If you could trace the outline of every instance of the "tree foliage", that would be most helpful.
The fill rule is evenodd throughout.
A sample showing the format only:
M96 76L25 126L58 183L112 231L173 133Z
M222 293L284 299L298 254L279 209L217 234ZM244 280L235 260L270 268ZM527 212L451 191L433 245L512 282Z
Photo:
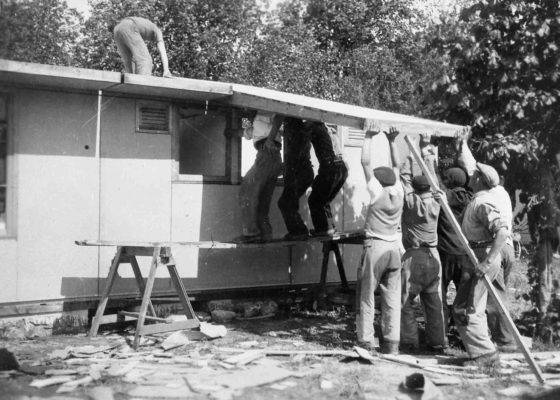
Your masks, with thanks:
M536 180L527 178L536 176L541 164L552 161L552 156L560 150L560 142L558 138L560 105L558 101L560 94L558 82L560 75L560 2L550 0L488 0L479 2L464 9L458 22L443 24L432 32L432 45L446 53L450 73L442 75L433 85L432 96L438 106L437 117L453 122L472 126L480 157L503 171L511 167L517 174L509 174L510 182L521 188L532 191L537 190L529 184Z
M8 1L0 1L0 58L57 65L70 65L72 61L74 45L79 35L79 29L83 19L74 9L68 9L66 2L59 0L41 0L24 2Z

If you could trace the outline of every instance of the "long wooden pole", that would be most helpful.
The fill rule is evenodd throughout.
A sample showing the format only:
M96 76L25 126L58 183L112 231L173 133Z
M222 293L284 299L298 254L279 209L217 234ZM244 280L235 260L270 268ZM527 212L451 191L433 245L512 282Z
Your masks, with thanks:
M493 300L497 303L500 314L505 317L507 324L524 356L531 369L540 383L544 385L545 381L539 366L535 362L522 340L521 336L496 290L486 275L483 275L483 281ZM451 223L453 228L459 239L471 262L476 266L479 262L474 252L470 247L468 242L461 229L452 211L449 206L445 197L441 197L440 204L445 214ZM409 147L412 154L428 180L433 191L439 190L439 185L428 169L426 165L409 137L405 135L405 140Z

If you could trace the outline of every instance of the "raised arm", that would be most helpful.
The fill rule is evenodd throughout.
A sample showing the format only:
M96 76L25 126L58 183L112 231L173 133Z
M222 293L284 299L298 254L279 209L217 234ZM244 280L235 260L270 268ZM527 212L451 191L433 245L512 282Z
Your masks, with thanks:
M163 77L172 77L172 76L169 70L168 62L168 58L165 45L163 39L159 39L157 43L157 48L159 52L161 58L163 69Z
M266 151L273 151L277 150L275 143L276 137L284 119L284 115L275 114L273 118L271 129L266 139L265 146Z
M476 168L476 161L470 150L468 146L467 140L467 136L463 135L462 137L458 138L458 157L457 161L458 165L464 168L467 172L468 176L471 176L474 172Z
M364 172L366 182L369 182L373 176L373 170L371 166L371 160L372 148L371 150L372 137L379 133L379 128L377 124L372 120L365 120L364 127L365 134L362 147L361 158L361 162Z
M392 167L394 171L396 177L399 177L400 173L400 169L401 163L400 156L397 148L395 142L396 137L399 135L399 131L395 128L391 126L389 132L384 132L389 142L391 158Z

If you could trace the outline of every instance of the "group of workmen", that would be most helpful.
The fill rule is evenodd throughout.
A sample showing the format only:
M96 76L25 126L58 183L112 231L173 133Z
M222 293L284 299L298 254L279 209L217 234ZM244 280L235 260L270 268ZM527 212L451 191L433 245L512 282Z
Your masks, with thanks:
M381 131L373 121L367 120L361 160L370 196L365 217L363 256L358 271L356 327L358 346L388 354L417 351L420 346L415 314L417 301L421 301L425 315L425 345L428 350L440 352L446 348L449 313L446 298L448 285L453 282L457 290L451 314L470 359L491 362L498 360L498 350L515 351L516 345L497 304L489 298L482 276L488 277L504 300L507 279L513 263L512 210L510 197L500 183L500 177L493 167L475 161L463 135L457 142L457 165L439 174L435 149L426 135L419 143L424 161L439 181L440 189L434 192L424 174L413 175L411 155L401 164L395 144L398 131L392 128L385 134L389 143L392 165L372 168L372 137ZM234 240L242 243L265 242L272 238L269 211L278 176L283 174L284 188L278 204L287 229L286 240L304 240L309 237L333 235L336 231L330 204L345 183L348 173L337 136L322 122L304 120L258 111L245 131L245 137L252 139L257 152L254 164L243 178L239 195L243 234ZM111 28L126 72L151 76L152 60L144 40L154 41L160 53L164 77L170 77L167 56L160 29L150 21L137 17L127 17ZM453 221L441 210L440 202L445 198L478 260L474 266L453 227ZM377 289L381 294L381 337L377 341L374 331L374 293ZM310 187L311 191L308 201L313 229L308 229L299 212L300 199ZM319 163L318 174L314 175L310 152L312 147Z
M478 362L493 363L498 360L499 351L513 351L517 348L513 335L508 328L505 315L501 313L497 303L488 297L488 291L483 279L484 275L491 281L502 299L506 298L506 284L514 259L512 236L512 204L508 194L501 184L501 178L492 166L475 162L464 135L457 139L457 165L439 173L436 156L437 152L427 136L422 135L420 142L421 155L431 175L438 178L440 188L434 192L425 174L412 175L413 156L409 155L402 165L394 143L398 133L394 128L386 133L390 148L392 167L371 167L371 137L380 133L373 122L367 121L362 152L362 163L371 200L366 214L364 251L358 274L359 288L358 293L357 332L359 345L372 349L377 345L374 339L374 291L379 287L381 298L381 352L391 354L401 351L417 351L420 345L414 305L419 297L425 313L425 346L429 350L441 353L447 346L448 313L446 297L448 286L452 281L457 289L451 313L469 358ZM477 257L478 263L474 265L453 226L453 222L440 206L440 201L446 201L455 219L459 221L462 233Z
M428 136L422 134L419 143L422 157L432 176L437 177L440 189L434 192L425 174L413 175L413 159L411 154L402 164L395 143L398 131L392 127L386 134L389 145L392 165L372 168L372 137L380 133L374 122L367 120L361 160L369 194L364 227L364 249L358 272L356 324L358 346L388 354L419 351L420 345L416 315L418 298L422 304L425 315L425 346L428 351L441 352L448 346L447 335L450 314L471 360L497 362L498 350L515 351L516 345L503 315L495 302L488 299L488 292L482 278L486 274L502 298L506 298L506 282L514 260L512 236L512 205L508 194L501 184L501 178L493 167L475 161L468 147L465 135L457 138L457 165L440 173L437 164L437 150ZM283 174L284 188L278 203L287 229L286 240L304 240L309 237L331 235L336 231L330 204L343 185L348 175L348 168L342 157L336 132L321 122L304 120L258 111L245 135L253 140L257 153L254 164L242 180L239 197L242 217L243 234L235 240L244 243L269 241L272 237L272 229L268 217L274 189L279 175ZM479 260L474 266L453 227L454 222L441 210L440 203L444 198L461 226L462 232ZM311 188L308 201L313 229L308 229L299 212L300 198ZM374 293L377 289L381 295L381 337L376 339L374 330L375 300ZM456 286L456 297L450 313L447 308L446 294L450 281ZM312 147L319 163L318 174L314 176L310 153ZM284 163L281 157L281 135L283 139Z

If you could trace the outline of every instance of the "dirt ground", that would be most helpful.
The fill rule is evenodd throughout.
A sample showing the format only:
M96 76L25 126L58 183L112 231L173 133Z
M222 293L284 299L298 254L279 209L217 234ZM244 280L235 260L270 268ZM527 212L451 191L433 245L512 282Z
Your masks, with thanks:
M133 326L104 331L94 338L88 338L85 333L70 335L57 335L29 340L1 339L0 346L12 352L20 365L20 371L0 371L0 399L139 399L143 398L162 399L300 399L304 398L333 399L499 399L534 395L548 388L560 385L560 352L534 355L546 376L548 386L539 385L521 355L505 355L499 368L485 370L477 367L463 368L452 365L456 357L466 355L459 347L452 347L445 355L437 356L427 353L399 357L397 361L374 357L370 360L360 358L354 350L354 316L351 310L338 306L322 312L308 311L303 307L282 308L274 317L232 321L225 324L227 335L215 339L195 337L188 333L170 333L146 337L136 351L129 346L133 337ZM518 288L512 290L512 306L516 315L529 305L522 297L522 286L527 284L523 277L524 262L520 262L516 267L514 283ZM409 390L403 383L407 377L415 373L420 374L426 379L425 392ZM163 350L171 335L182 339L181 345ZM39 388L48 378L58 383Z

